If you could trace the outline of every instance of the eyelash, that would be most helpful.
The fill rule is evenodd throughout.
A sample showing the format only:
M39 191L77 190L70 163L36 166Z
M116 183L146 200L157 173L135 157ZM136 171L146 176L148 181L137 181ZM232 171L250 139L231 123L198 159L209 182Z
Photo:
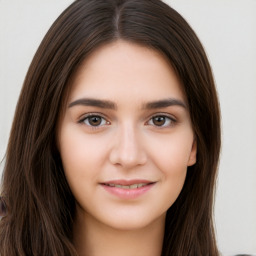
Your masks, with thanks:
M78 121L78 123L83 124L91 128L92 129L100 129L98 128L102 127L102 124L101 124L104 119L105 123L104 122L103 126L111 124L110 123L110 122L106 120L107 119L100 114L95 113L91 113L89 114L88 114ZM88 122L90 122L89 118L99 118L100 120L100 124L98 125L93 125ZM87 122L89 123L86 123Z
M95 113L91 113L89 114L88 114L78 121L78 123L83 124L91 128L92 129L98 129L102 127L103 126L109 125L111 124L105 117L100 114ZM177 121L177 120L169 115L165 114L157 114L153 116L146 122L146 125L150 125L161 129L162 128L170 127L174 125ZM154 124L154 119L157 118L163 118L164 124L162 125L158 125ZM91 118L99 118L100 120L100 124L92 125L89 119ZM101 123L104 121L104 124ZM168 121L168 124L165 123Z
M177 121L175 118L169 115L165 114L157 114L153 116L152 116L146 124L149 125L156 126L154 127L160 128L164 128L174 126ZM163 118L164 120L164 125L157 125L152 122L154 122L154 118ZM168 124L165 123L168 121ZM150 124L151 123L153 124Z

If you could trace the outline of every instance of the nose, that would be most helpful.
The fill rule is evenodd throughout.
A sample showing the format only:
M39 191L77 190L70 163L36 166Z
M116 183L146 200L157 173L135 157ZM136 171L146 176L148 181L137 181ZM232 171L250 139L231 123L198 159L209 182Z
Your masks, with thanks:
M124 125L119 128L115 136L109 157L112 164L121 166L125 169L130 169L145 164L147 160L146 152L142 142L142 136L136 128L131 125Z

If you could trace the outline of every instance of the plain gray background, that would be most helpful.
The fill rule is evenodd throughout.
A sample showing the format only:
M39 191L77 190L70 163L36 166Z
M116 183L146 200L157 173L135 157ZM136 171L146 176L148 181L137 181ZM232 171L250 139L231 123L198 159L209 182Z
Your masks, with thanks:
M218 245L224 255L229 255L241 253L256 254L256 169L255 165L256 157L256 46L256 0L173 0L165 1L181 13L194 29L204 45L213 69L220 99L222 114L223 142L216 200L215 215ZM17 100L27 69L40 42L52 23L57 17L72 1L68 0L0 0L0 159L4 158L6 147ZM1 164L0 174L3 168Z

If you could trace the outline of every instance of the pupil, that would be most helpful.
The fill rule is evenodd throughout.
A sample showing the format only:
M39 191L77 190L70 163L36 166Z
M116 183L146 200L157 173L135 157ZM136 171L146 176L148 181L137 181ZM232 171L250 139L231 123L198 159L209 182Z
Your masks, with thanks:
M101 117L93 116L94 117L90 117L89 120L90 125L95 126L96 126L100 125L101 121Z
M153 122L156 126L160 126L164 125L165 121L165 117L161 116L157 117L155 117L153 118Z

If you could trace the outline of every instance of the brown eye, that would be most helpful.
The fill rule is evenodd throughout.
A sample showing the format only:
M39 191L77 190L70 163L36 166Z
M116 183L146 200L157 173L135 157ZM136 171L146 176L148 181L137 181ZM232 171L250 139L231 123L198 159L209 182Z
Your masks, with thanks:
M157 126L163 126L164 125L166 121L166 117L162 116L155 116L157 117L153 117L152 120L153 124Z
M88 123L93 126L99 126L101 123L102 122L102 118L98 116L93 116L88 118Z
M172 126L175 122L176 121L172 118L168 116L162 115L158 115L153 117L149 120L148 125L150 125L158 127L168 127Z
M92 115L88 116L81 120L80 123L83 123L88 126L95 127L103 126L107 124L108 124L108 123L105 118L102 117L98 115Z

